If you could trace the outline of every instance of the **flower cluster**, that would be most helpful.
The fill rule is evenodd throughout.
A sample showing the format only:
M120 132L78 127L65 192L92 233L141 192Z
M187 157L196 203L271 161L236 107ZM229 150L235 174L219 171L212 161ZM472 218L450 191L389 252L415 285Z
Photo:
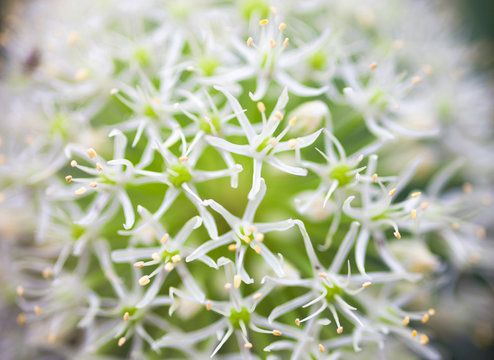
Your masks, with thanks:
M219 1L86 1L74 3L50 0L15 9L0 40L7 53L0 90L2 107L0 146L0 314L14 314L15 331L0 334L7 342L5 356L28 358L48 354L62 358L172 358L279 359L396 358L410 352L424 358L441 359L437 329L451 323L442 300L454 296L461 277L485 278L477 285L483 292L493 273L492 221L494 188L492 105L492 89L472 71L473 56L449 32L455 23L446 10L425 1L392 2L263 0ZM468 329L491 326L492 311L477 323L462 319L454 324Z

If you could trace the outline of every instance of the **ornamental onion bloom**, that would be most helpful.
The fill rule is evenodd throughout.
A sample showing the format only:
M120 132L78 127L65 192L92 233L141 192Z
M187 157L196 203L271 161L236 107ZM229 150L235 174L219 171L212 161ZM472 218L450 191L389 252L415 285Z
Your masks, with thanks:
M168 1L97 0L75 1L15 2L0 31L0 183L0 352L5 359L31 358L132 359L352 359L420 357L426 359L448 358L460 344L473 344L465 351L475 357L474 343L493 347L489 302L493 276L494 139L492 87L473 65L478 51L457 39L458 25L450 4L417 0L367 2L310 0Z

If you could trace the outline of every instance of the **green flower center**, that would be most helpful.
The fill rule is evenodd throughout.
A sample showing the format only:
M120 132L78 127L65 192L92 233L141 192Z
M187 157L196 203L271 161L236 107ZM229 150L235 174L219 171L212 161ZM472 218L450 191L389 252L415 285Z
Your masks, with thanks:
M240 321L242 321L246 326L249 324L251 315L247 308L243 305L240 311L238 311L234 308L233 307L230 311L230 315L228 318L232 326L236 329L241 329L240 325Z
M192 179L192 175L191 175L189 170L188 169L185 165L181 163L177 163L169 167L171 171L169 174L169 180L172 184L173 186L177 187L181 187L182 184L187 182L191 180Z
M73 239L78 239L86 232L86 228L84 226L76 224L73 224L71 227L71 234Z
M148 117L156 119L160 118L154 109L150 104L146 104L143 109L143 114Z
M170 259L174 256L179 254L179 252L178 250L172 251L171 252L165 249L162 254L162 261L166 263L166 262L170 261Z
M212 56L207 56L199 60L198 67L202 70L205 75L209 77L213 75L214 75L215 71L220 64L217 58Z
M352 168L345 164L340 164L333 167L329 174L330 179L337 180L338 182L338 187L343 187L349 184L353 179L353 175L349 173L352 169Z
M269 142L272 138L268 138L270 137L266 138L260 143L256 149L256 152L261 152L268 146ZM268 155L273 151L274 147L273 147L267 151L266 155Z
M135 51L133 56L136 61L140 66L144 68L149 66L151 63L151 55L147 49L143 48L140 48Z
M210 123L203 119L200 119L199 126L200 129L208 134L212 134L213 132L213 127L216 132L220 131L221 128L220 119L217 115L212 115L210 118Z
M331 303L335 302L335 296L337 295L341 295L343 294L343 290L335 284L332 282L333 287L329 287L327 284L323 283L324 288L327 290L327 293L325 297L328 302Z
M383 110L388 106L389 102L387 98L386 99L386 94L384 90L378 89L373 94L369 100L369 104L377 106L380 110Z
M322 70L325 66L327 62L327 58L325 54L322 50L318 50L312 54L309 58L308 60L311 67L316 70Z

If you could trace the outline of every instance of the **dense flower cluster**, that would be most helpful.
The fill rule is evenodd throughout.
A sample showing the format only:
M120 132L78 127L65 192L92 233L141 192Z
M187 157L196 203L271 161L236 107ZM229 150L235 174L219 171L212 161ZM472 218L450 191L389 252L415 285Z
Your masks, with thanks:
M70 2L53 0L34 2L9 18L11 26L0 38L6 50L1 86L0 189L0 275L2 324L18 323L1 332L0 351L8 358L31 358L50 353L61 358L156 358L293 359L404 358L408 353L435 360L441 357L440 341L433 345L438 328L453 324L443 299L455 296L462 276L472 273L488 282L494 271L492 234L494 155L492 91L472 70L472 53L453 38L454 17L426 1L326 1L322 0L160 1L107 0ZM474 333L478 326L490 327L489 313L479 323L474 315L454 323Z

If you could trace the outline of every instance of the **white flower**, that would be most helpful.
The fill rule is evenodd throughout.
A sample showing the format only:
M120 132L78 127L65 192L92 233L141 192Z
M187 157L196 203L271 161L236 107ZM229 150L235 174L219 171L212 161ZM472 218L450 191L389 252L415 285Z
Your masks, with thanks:
M291 119L287 127L274 137L274 133L283 119L283 115L282 111L285 107L288 101L287 89L285 88L279 98L270 116L266 119L264 104L260 103L257 108L261 111L263 122L263 127L260 133L256 132L251 123L245 115L238 101L225 88L217 87L217 89L223 92L228 99L232 108L235 112L248 140L248 145L239 145L231 143L221 138L209 136L205 138L211 145L233 153L250 157L254 160L253 184L248 196L252 200L260 190L262 165L265 162L282 171L293 175L304 176L307 174L307 170L299 167L290 166L280 161L275 155L285 151L294 150L298 152L300 149L311 145L317 138L322 130L317 131L313 134L307 136L286 141L281 141L289 130L289 128L295 124L296 119Z

